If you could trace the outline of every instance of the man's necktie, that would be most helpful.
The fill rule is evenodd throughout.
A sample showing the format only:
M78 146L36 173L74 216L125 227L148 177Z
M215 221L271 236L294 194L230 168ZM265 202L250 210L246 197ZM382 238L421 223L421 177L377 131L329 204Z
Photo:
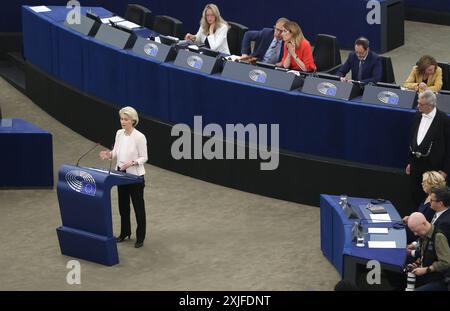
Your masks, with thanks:
M276 63L278 55L277 50L278 52L278 46L280 43L280 41L278 40L273 40L273 41L268 49L264 58L264 62L268 63L272 63L272 64Z
M363 60L360 60L359 63L358 73L357 77L358 81L362 81L362 74L363 64Z
M432 219L431 224L434 224L435 220L436 222L437 217L437 213L435 213Z

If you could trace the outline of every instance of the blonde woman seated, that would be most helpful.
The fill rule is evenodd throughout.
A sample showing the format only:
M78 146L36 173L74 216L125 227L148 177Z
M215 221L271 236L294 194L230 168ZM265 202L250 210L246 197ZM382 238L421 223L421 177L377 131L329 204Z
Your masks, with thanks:
M206 44L212 50L225 54L230 54L227 39L227 35L229 27L228 23L221 17L220 12L218 8L215 4L207 4L204 9L202 15L200 22L200 27L196 35L193 35L189 33L185 36L185 39L193 41L197 43Z
M284 24L283 30L284 50L283 57L281 63L285 69L286 68L306 72L311 72L316 70L316 67L312 53L311 46L309 42L304 36L302 30L296 22L289 21Z
M408 78L404 83L404 87L421 93L427 90L435 92L439 92L441 89L443 84L442 75L442 69L438 66L436 61L433 57L428 55L423 55L419 60L416 66L414 66Z

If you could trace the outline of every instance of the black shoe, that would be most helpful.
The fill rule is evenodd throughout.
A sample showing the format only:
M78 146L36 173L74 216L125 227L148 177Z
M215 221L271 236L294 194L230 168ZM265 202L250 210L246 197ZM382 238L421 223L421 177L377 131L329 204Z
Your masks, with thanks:
M143 246L144 242L143 241L141 242L137 241L135 244L135 248L141 248Z
M130 239L131 235L131 234L127 235L121 235L118 237L116 237L116 242L118 243L123 242L126 238Z

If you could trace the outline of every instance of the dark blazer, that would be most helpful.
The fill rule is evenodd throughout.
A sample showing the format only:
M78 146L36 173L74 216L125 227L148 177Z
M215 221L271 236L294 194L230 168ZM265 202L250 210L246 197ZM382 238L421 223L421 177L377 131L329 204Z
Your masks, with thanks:
M274 30L271 28L265 28L259 31L247 31L244 36L242 43L241 54L245 54L255 56L259 61L263 60L265 54L274 38ZM280 51L280 55L278 61L280 61L283 55L284 42L283 41ZM252 54L251 52L251 41L255 41L255 48Z
M422 116L421 112L417 112L413 119L412 136L411 134L410 146L413 150L421 153L426 154L432 142L433 142L428 160L430 165L429 169L436 170L441 170L449 174L450 172L450 119L445 113L437 109L435 118L434 118L432 123L422 142L418 147L417 142L417 135ZM415 157L410 153L410 164L414 161Z
M367 83L371 82L376 83L380 81L382 76L382 68L381 61L378 55L370 50L369 51L368 55L362 65L363 69L362 74L362 82ZM346 61L339 69L336 73L337 76L344 77L351 69L352 73L352 80L358 80L359 60L355 52L351 52L348 57Z
M450 246L450 209L448 209L438 217L434 224L447 238L449 244Z

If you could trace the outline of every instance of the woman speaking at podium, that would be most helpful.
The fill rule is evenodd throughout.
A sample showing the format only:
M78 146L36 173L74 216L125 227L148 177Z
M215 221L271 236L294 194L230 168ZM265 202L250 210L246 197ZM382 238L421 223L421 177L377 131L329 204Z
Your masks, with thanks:
M148 160L147 149L147 141L145 135L135 128L139 121L138 112L133 108L128 106L121 109L119 112L122 129L118 130L116 134L114 146L112 151L104 150L100 152L101 159L117 159L117 170L142 177L142 182L134 184L124 185L118 186L118 192L119 210L121 218L121 233L116 239L117 242L123 242L126 238L130 239L131 234L130 211L130 197L133 204L136 217L137 226L136 233L137 237L135 247L139 248L143 246L146 232L146 216L144 198L144 192L145 182L144 178L145 172L144 164Z

